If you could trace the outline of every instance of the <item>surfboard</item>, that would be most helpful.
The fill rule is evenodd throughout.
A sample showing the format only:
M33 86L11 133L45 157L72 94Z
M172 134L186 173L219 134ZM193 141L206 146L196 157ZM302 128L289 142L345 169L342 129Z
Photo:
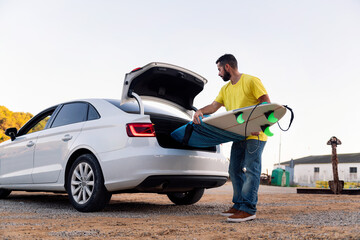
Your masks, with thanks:
M263 104L246 107L233 110L203 118L202 121L207 124L211 125L218 128L244 136L249 136L253 132L264 132L268 136L273 136L269 128L278 121L285 115L287 111L285 107L279 104L273 103L263 103Z

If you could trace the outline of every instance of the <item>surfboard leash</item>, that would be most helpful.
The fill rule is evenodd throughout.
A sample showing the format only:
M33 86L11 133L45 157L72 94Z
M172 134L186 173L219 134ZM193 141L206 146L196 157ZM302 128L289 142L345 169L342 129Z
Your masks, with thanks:
M247 133L246 135L247 131L247 126L251 116L254 111L259 105L263 104L264 103L259 103L255 105L255 106L250 113L245 124L245 133L244 131L245 137L245 147L249 154L251 154L255 153L258 149L260 145L259 135L257 136L258 140L258 143L256 149L254 151L250 152L247 145L247 139L246 141Z
M282 105L291 112L291 116L288 128L285 130L280 126L279 122L277 122L278 125L281 130L284 131L284 132L289 130L291 126L294 119L294 113L292 109L286 105Z
M248 123L250 119L250 118L254 111L258 106L262 104L263 103L259 103L255 105L255 106L250 113L246 121L245 122L245 131L244 134L246 138L247 136L247 129Z
M294 113L292 109L286 105L282 105L291 112L291 115L289 125L287 129L283 129L280 125L278 120L277 123L279 127L282 131L288 131L290 128L294 119ZM247 125L249 121L251 116L254 111L259 105L263 104L265 103L258 103L252 110L249 115L246 121L245 122L245 138L247 135ZM245 146L249 154L251 154L257 151L260 144L259 141L259 136L257 136L258 138L258 144L255 150L251 152L249 150L247 147L247 145ZM268 130L268 127L267 127L262 130L264 131ZM272 114L268 114L267 118L270 118L268 117ZM245 143L246 145L246 140ZM272 112L273 114L273 111Z

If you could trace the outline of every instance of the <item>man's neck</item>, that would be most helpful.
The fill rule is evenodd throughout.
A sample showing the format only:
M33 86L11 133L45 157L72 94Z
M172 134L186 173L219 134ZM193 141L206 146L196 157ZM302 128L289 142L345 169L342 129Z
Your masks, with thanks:
M230 80L232 85L235 85L240 79L242 75L242 73L236 72L238 73L234 73L231 77Z

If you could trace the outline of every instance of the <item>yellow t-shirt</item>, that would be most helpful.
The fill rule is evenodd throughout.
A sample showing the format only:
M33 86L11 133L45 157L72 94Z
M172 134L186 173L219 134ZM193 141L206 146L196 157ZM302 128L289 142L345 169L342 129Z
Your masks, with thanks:
M242 74L239 81L236 84L232 85L231 81L230 81L222 87L218 95L214 101L218 102L223 105L226 109L228 111L236 109L255 105L259 103L258 98L266 94L267 94L266 90L261 82L258 78L246 74ZM259 140L263 141L267 141L267 137L262 131L259 136ZM250 136L246 139L258 139L258 136Z

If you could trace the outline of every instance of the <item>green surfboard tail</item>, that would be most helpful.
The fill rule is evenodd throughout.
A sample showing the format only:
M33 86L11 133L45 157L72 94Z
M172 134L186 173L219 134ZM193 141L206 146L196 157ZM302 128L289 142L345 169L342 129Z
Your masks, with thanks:
M245 121L242 116L243 116L243 112L238 112L240 113L236 113L235 115L237 123L242 124L245 122Z
M264 114L269 122L274 123L276 123L279 119L274 116L274 111L270 111L265 113Z
M268 136L270 137L274 135L270 130L270 125L265 125L261 126L262 131Z

